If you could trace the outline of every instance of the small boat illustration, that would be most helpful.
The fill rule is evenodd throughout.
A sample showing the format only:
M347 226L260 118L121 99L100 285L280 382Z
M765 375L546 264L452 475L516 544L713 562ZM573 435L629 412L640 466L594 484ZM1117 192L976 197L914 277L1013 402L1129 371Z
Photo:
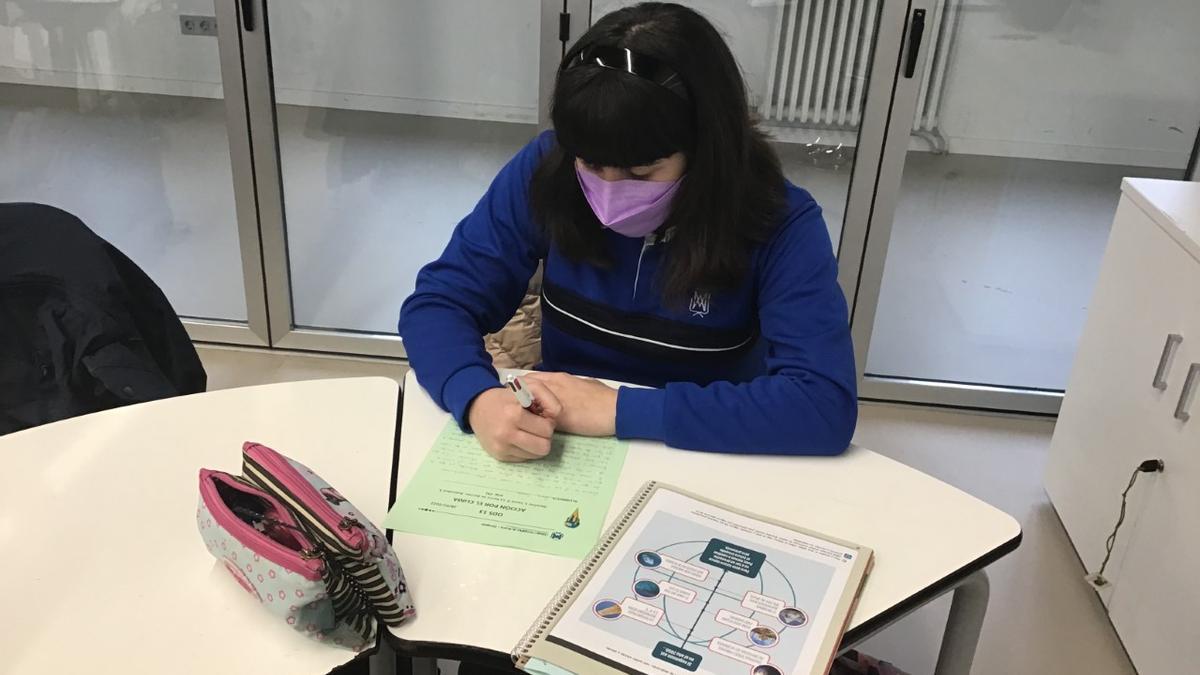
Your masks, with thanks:
M565 526L569 528L574 528L578 527L580 523L580 518L579 511L577 508L564 522Z

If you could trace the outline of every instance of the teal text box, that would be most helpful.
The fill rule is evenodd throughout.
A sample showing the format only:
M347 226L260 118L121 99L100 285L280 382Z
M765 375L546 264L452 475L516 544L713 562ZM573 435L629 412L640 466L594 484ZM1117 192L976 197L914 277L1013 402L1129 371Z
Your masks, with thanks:
M702 562L733 573L752 578L757 576L766 558L765 554L758 552L714 538L709 543L700 558Z
M696 672L702 660L702 656L693 652L672 645L665 642L658 642L652 653L653 657L667 662L691 672Z

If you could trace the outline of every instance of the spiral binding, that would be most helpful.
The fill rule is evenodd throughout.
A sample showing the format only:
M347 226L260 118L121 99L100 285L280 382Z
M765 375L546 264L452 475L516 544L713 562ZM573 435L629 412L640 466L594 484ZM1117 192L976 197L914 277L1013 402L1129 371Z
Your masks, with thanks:
M520 664L530 651L535 643L541 639L557 621L558 614L566 608L591 575L594 569L605 557L609 549L620 537L628 526L640 511L645 502L658 486L656 481L647 482L630 502L620 519L613 524L601 537L600 541L589 556L583 560L573 573L543 609L539 617L524 635L511 656L514 662Z

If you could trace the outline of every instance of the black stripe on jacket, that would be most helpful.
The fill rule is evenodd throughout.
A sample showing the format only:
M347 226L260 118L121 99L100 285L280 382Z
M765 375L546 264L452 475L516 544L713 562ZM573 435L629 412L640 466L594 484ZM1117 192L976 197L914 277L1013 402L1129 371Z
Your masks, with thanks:
M757 322L735 329L705 327L648 314L626 312L598 303L550 282L543 280L541 302L543 318L556 328L574 337L596 343L631 355L647 358L687 362L727 361L731 357L743 354L752 348L758 337Z

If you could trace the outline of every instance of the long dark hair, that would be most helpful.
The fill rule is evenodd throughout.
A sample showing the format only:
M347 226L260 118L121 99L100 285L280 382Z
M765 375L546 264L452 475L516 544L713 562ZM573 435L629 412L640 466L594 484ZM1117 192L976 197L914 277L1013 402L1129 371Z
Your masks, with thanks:
M584 198L575 173L575 157L598 166L629 167L645 165L680 151L687 157L687 170L664 228L673 228L661 283L663 295L675 303L697 290L714 291L735 286L746 275L753 246L767 240L785 205L785 181L776 155L752 120L741 72L729 48L713 25L699 13L677 4L650 2L612 12L595 23L565 55L563 64L571 64L585 50L595 46L619 47L654 59L675 71L683 81L688 95L682 96L651 80L596 64L559 70L551 104L551 116L557 141L535 172L530 189L532 212L551 242L566 258L603 267L610 263L605 252L602 227Z

